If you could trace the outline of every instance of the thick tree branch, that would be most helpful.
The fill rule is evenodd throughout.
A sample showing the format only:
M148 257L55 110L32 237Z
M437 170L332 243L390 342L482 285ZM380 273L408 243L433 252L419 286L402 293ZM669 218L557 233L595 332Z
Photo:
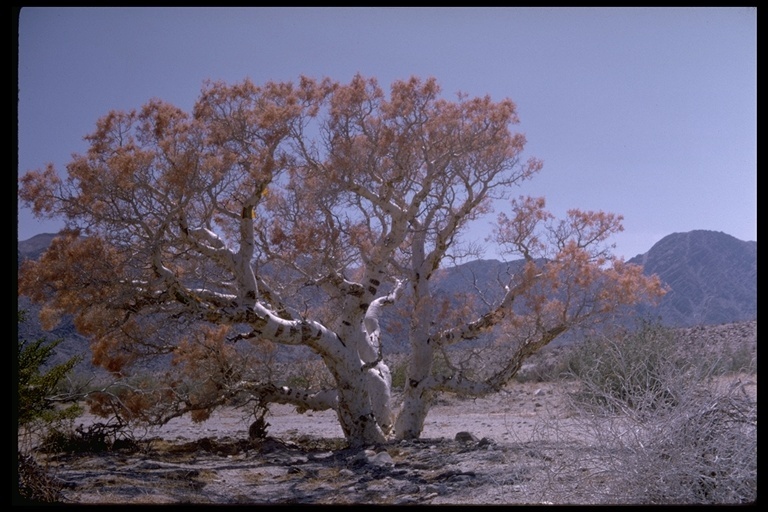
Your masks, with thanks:
M450 329L439 332L433 339L439 346L447 346L465 340L475 339L480 335L497 325L506 317L511 313L513 304L516 298L531 288L542 275L539 273L523 277L523 281L511 288L507 286L505 295L499 304L493 309L472 322Z
M509 357L505 365L497 372L481 381L473 380L466 377L460 370L449 375L441 376L432 376L423 385L434 390L479 397L498 392L517 374L525 360L545 346L567 330L568 325L562 324L545 331L535 336L528 337Z

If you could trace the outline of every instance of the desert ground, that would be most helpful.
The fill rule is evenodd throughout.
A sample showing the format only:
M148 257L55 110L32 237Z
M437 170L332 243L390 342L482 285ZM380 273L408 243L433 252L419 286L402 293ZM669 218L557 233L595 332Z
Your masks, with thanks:
M513 383L496 395L478 399L451 397L438 400L429 413L421 439L353 449L347 448L333 411L298 413L290 406L273 406L268 417L267 438L259 441L249 441L248 429L252 420L241 411L223 408L203 423L194 424L187 418L177 418L160 428L131 432L139 448L92 454L61 454L49 456L44 465L63 485L65 502L88 504L359 504L533 504L590 503L603 469L590 466L590 436L568 402L569 383L560 381ZM754 397L756 376L741 376L741 386ZM102 420L86 415L75 420L85 425ZM568 492L563 492L559 481L568 479Z
M479 399L439 399L428 416L420 441L398 442L356 450L345 449L341 429L333 411L297 413L292 406L276 405L269 408L267 439L257 444L248 441L248 429L253 419L246 412L228 408L220 410L204 422L196 424L186 417L175 419L162 427L132 433L146 447L141 452L129 454L117 452L83 456L67 455L49 462L53 473L66 483L66 500L77 503L205 503L228 504L263 503L375 504L508 503L527 500L522 477L510 469L519 458L531 458L536 432L542 421L557 415L564 406L552 384L520 384L491 397ZM86 414L76 421L85 425L104 420ZM456 441L456 433L472 434L467 441Z
M58 501L71 504L198 504L231 505L276 504L489 505L512 504L663 504L742 503L757 498L757 421L756 322L683 330L679 339L682 352L709 360L701 346L729 362L745 351L751 370L704 379L683 377L694 391L668 413L597 415L573 401L579 381L535 378L557 359L557 350L533 356L530 367L498 393L480 399L443 395L432 405L420 439L349 449L333 411L297 413L293 406L271 405L264 438L249 439L252 411L229 408L219 409L205 422L193 423L188 417L176 418L163 426L149 429L131 428L111 449L38 451L31 436L19 435L20 455L35 454L33 468L39 468L56 483ZM73 420L87 432L106 420L85 414Z

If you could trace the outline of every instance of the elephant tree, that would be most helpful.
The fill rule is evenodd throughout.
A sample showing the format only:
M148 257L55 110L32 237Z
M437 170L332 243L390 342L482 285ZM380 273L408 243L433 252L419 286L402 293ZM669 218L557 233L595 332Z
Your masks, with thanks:
M244 395L262 404L289 403L301 410L335 409L346 438L352 445L419 436L434 393L442 391L481 394L496 391L512 378L525 358L571 328L660 293L659 282L611 255L607 239L621 228L620 217L606 213L572 211L560 222L544 211L543 199L509 198L512 189L541 170L540 161L521 159L526 137L509 129L518 122L515 103L460 95L453 101L442 98L435 79L396 81L387 96L375 80L356 76L348 85L302 77L297 83L206 83L191 114L156 99L136 111L110 113L98 121L86 154L73 156L62 179L51 164L21 177L19 196L37 215L63 218L67 226L37 262L27 261L20 271L19 292L43 304L41 316L51 326L63 313L72 314L78 330L92 340L93 361L119 376L142 361L165 356L172 358L160 386L124 389L118 405L138 419L160 424L185 413L204 420L214 408ZM476 315L472 309L438 307L431 284L437 271L455 256L469 257L474 247L461 242L467 227L500 200L509 200L509 209L499 215L492 241L527 263L508 281L503 297ZM404 302L410 355L403 405L395 407L382 341L381 310ZM327 389L300 389L280 384L268 367L276 348L289 345L307 347L320 358L332 378ZM452 345L488 332L503 356L494 371L478 380L458 365L437 376L432 363Z

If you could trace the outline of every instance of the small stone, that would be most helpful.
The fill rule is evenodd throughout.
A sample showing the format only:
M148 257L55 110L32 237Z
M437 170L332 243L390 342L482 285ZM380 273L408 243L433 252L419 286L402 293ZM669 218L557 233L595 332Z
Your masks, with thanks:
M420 489L419 485L413 484L407 484L401 488L401 492L407 494L414 494L419 493Z
M376 466L393 466L394 462L388 452L383 451L368 457L368 462Z
M466 442L477 442L478 438L472 434L468 432L464 431L460 431L462 432L458 432L455 436L455 441Z

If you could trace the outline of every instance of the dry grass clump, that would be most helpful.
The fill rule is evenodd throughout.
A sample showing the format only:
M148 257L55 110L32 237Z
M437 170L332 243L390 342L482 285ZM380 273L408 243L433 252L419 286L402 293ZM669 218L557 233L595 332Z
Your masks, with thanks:
M756 429L757 425L756 398L749 388L755 366L751 361L741 372L723 375L724 358L710 352L705 358L688 346L681 352L672 331L654 325L646 325L635 332L587 341L572 353L569 367L572 377L578 380L579 390L569 398L574 414L567 425L552 425L561 437L578 440L572 453L552 453L546 495L562 503L627 504L741 504L755 502L757 491Z
M28 503L56 503L61 502L63 496L62 491L64 488L63 484L53 477L42 467L37 462L31 455L18 452L18 487L19 497L24 501Z
M115 451L120 450L132 452L138 450L139 446L131 436L126 424L120 423L102 423L98 422L86 427L81 425L74 429L64 429L51 427L43 439L39 447L40 451L50 453L96 453L106 451Z

